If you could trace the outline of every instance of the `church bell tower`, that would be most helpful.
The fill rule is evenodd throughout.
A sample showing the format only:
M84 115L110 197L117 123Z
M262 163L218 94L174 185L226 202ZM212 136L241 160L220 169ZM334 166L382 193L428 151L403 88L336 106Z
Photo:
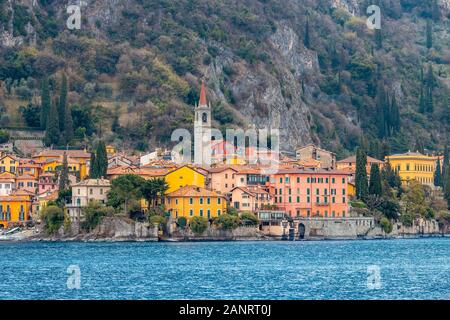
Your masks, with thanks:
M211 107L208 103L206 97L206 90L204 81L202 81L199 103L195 108L194 129L194 163L198 165L211 165Z

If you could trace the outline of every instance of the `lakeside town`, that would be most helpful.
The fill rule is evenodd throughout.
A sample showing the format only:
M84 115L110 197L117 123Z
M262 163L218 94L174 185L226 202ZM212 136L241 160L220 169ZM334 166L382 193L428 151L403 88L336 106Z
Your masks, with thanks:
M228 239L240 238L232 232L237 229L247 230L239 233L240 237L290 239L321 238L358 238L371 236L442 234L448 232L449 217L448 206L449 170L448 149L441 155L422 154L418 152L388 155L383 160L367 156L363 148L358 148L356 155L338 160L335 154L312 144L297 149L294 157L272 152L268 149L244 147L244 153L227 141L208 141L211 148L211 166L177 163L173 158L174 153L160 149L138 156L126 154L100 141L95 151L44 149L27 158L20 157L4 144L0 160L0 227L6 240L19 231L27 230L30 236L78 235L96 230L103 221L114 217L143 224L150 231L144 234L157 239L171 238L175 235L183 234L182 239L209 234L209 229L228 231ZM206 89L203 83L196 111L195 132L207 135L210 128L211 109L206 100ZM276 171L269 170L258 161L250 163L250 153L265 153L276 166Z

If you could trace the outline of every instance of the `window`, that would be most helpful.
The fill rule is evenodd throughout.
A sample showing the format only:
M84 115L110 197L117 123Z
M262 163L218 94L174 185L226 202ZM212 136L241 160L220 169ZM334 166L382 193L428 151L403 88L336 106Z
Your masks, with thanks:
M194 210L190 209L190 216L193 216L193 211Z
M307 178L307 183L310 183L310 177Z
M283 181L282 176L280 179L280 182L282 185Z
M310 210L307 210L307 217L310 217L311 213L310 214Z
M211 202L211 200L208 196L207 201L208 206Z
M310 196L307 196L307 203L310 203Z
M93 193L93 189L91 187L89 191L90 193L91 196Z
M100 191L100 195L103 195L103 189L101 187Z
M342 194L345 195L346 193L346 189L342 189Z
M219 208L217 211L217 215L220 216L221 215L221 211Z
M207 217L210 218L211 218L211 212L208 208L207 213Z
M300 183L300 177L297 177L297 183Z
M203 198L200 198L199 201L202 206L203 203Z
M203 209L200 209L199 212L200 217L203 217Z
M296 212L296 216L299 217L300 215L300 210L297 210Z
M190 205L194 204L193 203L193 199L192 196L189 200Z
M343 204L344 203L346 203L346 198L344 196L342 199Z
M345 182L345 178L342 178L342 184L345 184L346 180Z
M217 203L220 204L221 204L221 200L220 196L217 200Z
M310 195L310 188L307 188L307 195Z
M300 203L300 198L301 197L297 196L297 203Z
M289 203L293 202L292 201L292 197L290 195L288 199Z

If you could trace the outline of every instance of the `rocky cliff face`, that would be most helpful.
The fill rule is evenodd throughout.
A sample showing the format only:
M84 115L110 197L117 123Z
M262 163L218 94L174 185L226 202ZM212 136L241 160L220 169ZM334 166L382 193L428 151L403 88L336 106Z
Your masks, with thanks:
M255 0L227 1L183 0L174 2L161 0L137 1L101 0L86 0L82 2L82 30L68 31L66 27L66 4L60 1L0 0L0 4L8 13L0 16L0 47L23 49L36 46L38 53L34 52L41 71L43 64L53 76L63 69L69 73L74 91L71 102L105 103L105 98L93 98L92 88L98 92L107 80L112 92L106 104L126 103L129 107L120 109L122 125L130 124L120 138L134 140L156 136L167 135L174 127L189 121L200 79L205 79L210 90L208 98L215 104L220 104L234 119L223 122L223 114L215 113L215 126L239 126L243 128L281 129L281 150L291 150L312 141L334 151L352 150L362 134L377 138L376 121L377 115L375 96L369 90L377 82L384 83L401 106L402 124L407 131L418 131L427 147L433 148L446 132L445 99L448 95L448 50L442 45L447 36L444 27L450 5L450 0L439 1L440 19L435 21L435 47L428 52L423 44L424 17L429 16L428 8L416 0L403 1L404 9L397 1L382 0L383 20L383 48L376 50L374 33L365 26L365 1L351 0L259 1ZM438 80L435 114L430 116L416 115L420 73L417 66L420 60L434 65ZM415 138L403 134L396 137L388 137L396 148L414 148ZM137 119L157 119L148 124L133 123ZM305 45L308 21L310 45ZM186 93L186 85L194 94ZM55 63L44 61L50 57ZM163 123L167 130L160 130ZM47 56L41 60L39 54Z

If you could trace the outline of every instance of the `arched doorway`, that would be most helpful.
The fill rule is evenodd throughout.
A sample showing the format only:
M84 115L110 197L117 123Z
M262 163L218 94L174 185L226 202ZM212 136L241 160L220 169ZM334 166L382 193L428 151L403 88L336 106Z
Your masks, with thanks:
M305 225L302 223L301 222L298 226L298 229L299 239L304 239L305 233Z

